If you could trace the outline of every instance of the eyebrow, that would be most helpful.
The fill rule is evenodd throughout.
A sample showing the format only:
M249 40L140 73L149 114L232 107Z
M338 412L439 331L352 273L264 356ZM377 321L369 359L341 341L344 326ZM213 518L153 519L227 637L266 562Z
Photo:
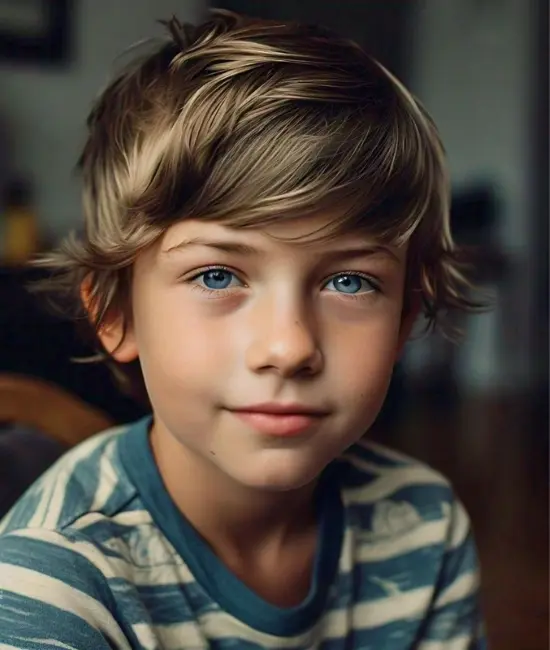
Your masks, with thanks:
M184 240L164 251L164 253L169 254L176 252L180 252L192 246L206 246L224 252L243 255L257 255L261 252L249 245L243 243L227 241L205 239L197 237L195 238Z
M170 254L183 251L192 246L203 246L211 248L227 253L248 256L259 256L265 253L250 245L240 242L206 239L197 237L184 240L165 250L164 254ZM344 248L338 250L328 251L322 256L335 260L344 260L377 255L383 255L395 262L400 263L400 259L391 249L386 246L378 244L370 245L364 245Z

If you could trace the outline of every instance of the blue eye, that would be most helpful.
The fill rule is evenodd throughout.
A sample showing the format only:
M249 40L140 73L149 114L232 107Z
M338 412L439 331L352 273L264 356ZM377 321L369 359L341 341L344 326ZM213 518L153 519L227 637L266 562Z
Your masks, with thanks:
M324 286L331 291L347 294L370 293L377 290L377 289L373 282L366 278L358 274L345 273L332 277Z
M222 268L214 268L200 273L192 280L201 280L203 287L209 290L222 290L233 287L235 280L239 286L241 284L237 277L232 272Z

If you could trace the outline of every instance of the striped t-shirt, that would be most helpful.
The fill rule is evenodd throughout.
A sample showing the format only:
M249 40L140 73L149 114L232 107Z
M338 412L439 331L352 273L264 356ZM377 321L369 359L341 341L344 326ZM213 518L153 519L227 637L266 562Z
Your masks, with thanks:
M230 572L174 505L164 487L149 445L149 418L96 436L69 452L33 486L0 524L0 649L186 649L251 650L261 648L344 650L475 650L485 648L478 611L478 579L476 554L467 516L446 481L431 469L368 441L356 445L324 471L317 492L319 535L309 596L295 608L280 608L262 599Z

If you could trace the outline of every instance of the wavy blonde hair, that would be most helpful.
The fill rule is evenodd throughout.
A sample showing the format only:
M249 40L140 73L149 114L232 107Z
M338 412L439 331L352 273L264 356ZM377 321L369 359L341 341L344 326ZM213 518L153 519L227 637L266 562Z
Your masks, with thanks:
M86 320L80 294L82 283L87 280L93 309L93 330L97 332L112 314L122 315L127 326L131 317L130 288L133 261L143 250L155 243L172 224L184 218L215 220L237 228L256 228L327 208L336 217L322 237L361 231L398 245L409 241L406 301L418 294L429 327L436 326L449 311L475 309L449 227L449 185L443 148L435 126L423 107L390 72L353 43L319 27L254 20L219 10L201 26L182 24L175 17L164 23L168 36L122 70L101 94L87 119L88 137L78 165L83 178L84 234L69 236L58 249L37 262L54 271L44 287L66 311L71 304L77 317ZM144 396L139 370L120 366L128 380Z

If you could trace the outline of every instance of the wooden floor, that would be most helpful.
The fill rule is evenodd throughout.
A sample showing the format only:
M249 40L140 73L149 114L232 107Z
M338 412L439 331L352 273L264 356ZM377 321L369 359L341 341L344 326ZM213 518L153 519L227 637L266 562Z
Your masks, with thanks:
M549 650L549 627L548 440L548 416L543 404L537 411L526 399L508 397L504 398L464 400L453 409L426 406L420 398L393 427L375 434L378 439L427 462L448 476L454 484L457 492L471 515L479 549L482 575L482 594L491 650Z

